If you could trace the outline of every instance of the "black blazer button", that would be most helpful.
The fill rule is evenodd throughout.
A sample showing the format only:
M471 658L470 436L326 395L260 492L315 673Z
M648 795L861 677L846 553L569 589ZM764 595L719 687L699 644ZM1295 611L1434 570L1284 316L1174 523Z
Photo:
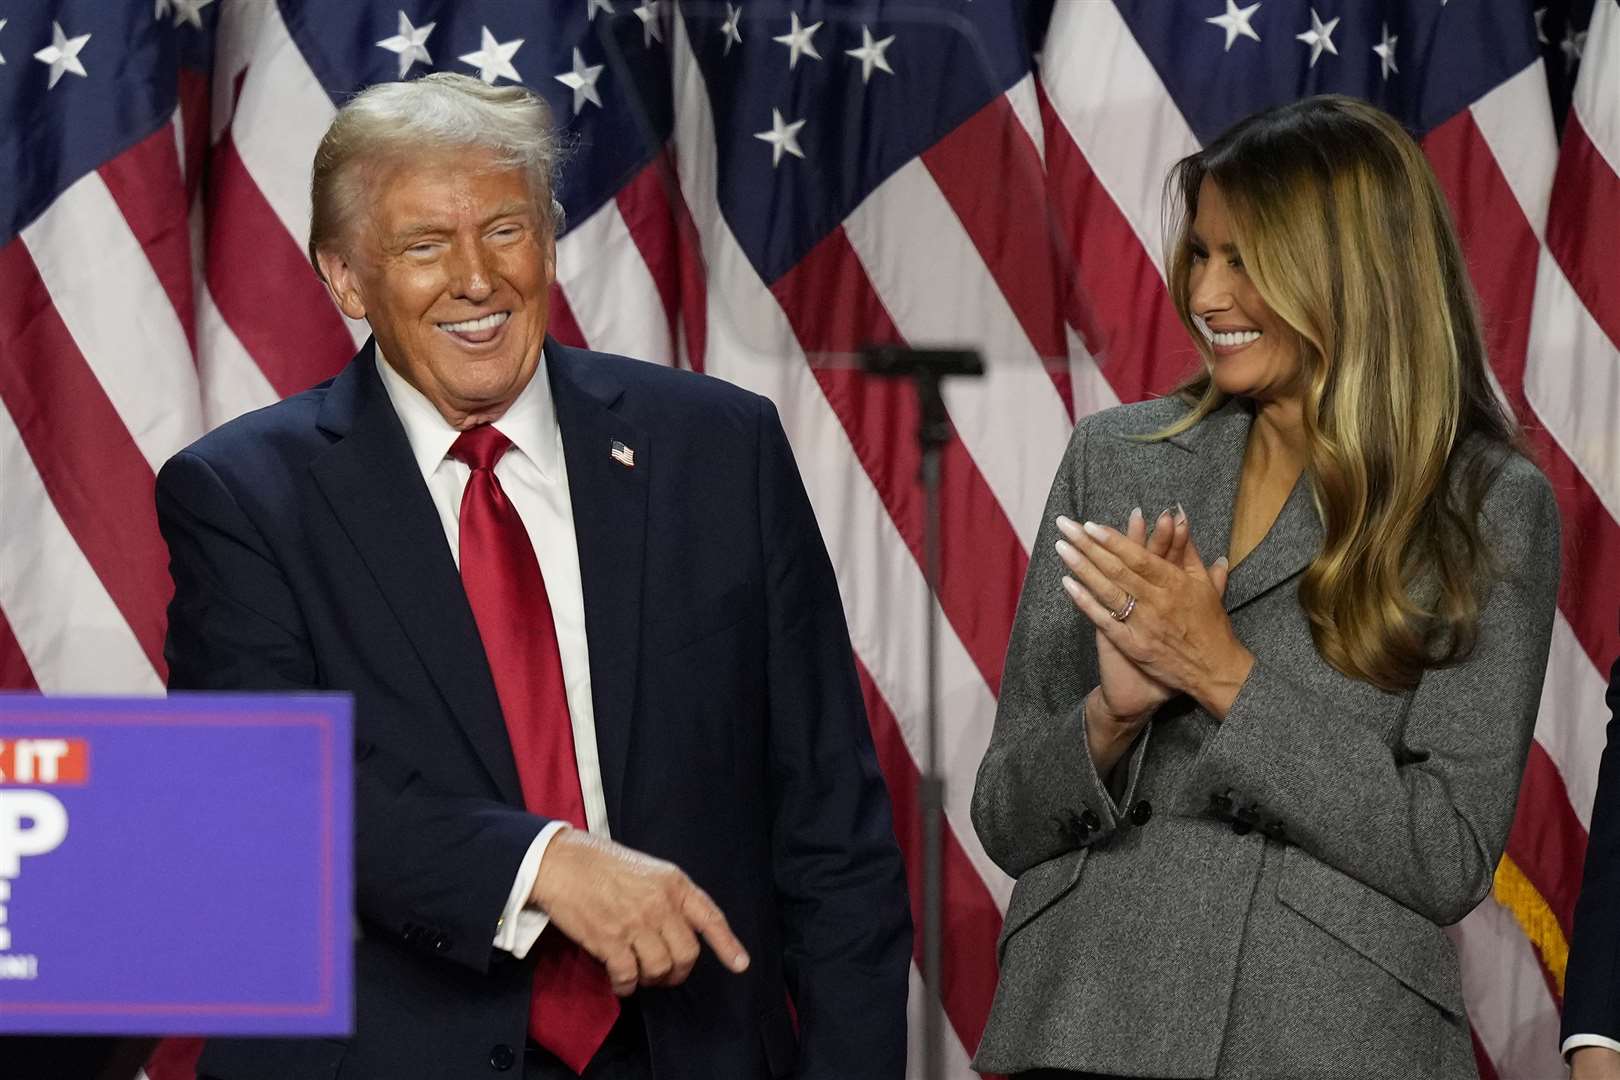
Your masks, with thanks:
M1210 805L1217 815L1224 817L1232 813L1233 801L1229 794L1216 793L1211 795Z
M1232 827L1233 831L1238 835L1244 835L1252 831L1258 819L1257 808L1256 804L1240 808L1235 812Z
M1101 822L1095 812L1090 809L1086 809L1082 814L1080 818L1080 823L1087 832L1094 832L1101 828Z
M1144 826L1152 818L1153 808L1148 800L1144 799L1138 801L1130 810L1129 817L1132 824L1139 827Z
M516 1056L512 1048L505 1044L496 1044L490 1051L489 1061L492 1068L497 1071L507 1071L512 1068L516 1060Z

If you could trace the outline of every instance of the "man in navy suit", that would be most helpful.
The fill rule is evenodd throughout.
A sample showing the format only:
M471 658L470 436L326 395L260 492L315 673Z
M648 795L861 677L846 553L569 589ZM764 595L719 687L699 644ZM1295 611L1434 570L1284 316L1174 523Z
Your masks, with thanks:
M544 336L554 267L553 141L542 104L524 89L439 74L369 89L340 110L316 157L311 255L339 308L370 323L374 337L333 381L223 426L171 460L158 477L158 507L175 583L167 647L172 689L349 690L356 701L356 1028L351 1040L215 1040L205 1048L199 1074L224 1080L521 1076L599 1080L887 1080L903 1075L911 930L903 870L862 706L836 582L780 424L769 401L704 377L560 346Z
M1573 1080L1620 1080L1620 661L1618 657L1611 671L1607 700L1611 715L1592 816L1582 887L1577 904L1566 978L1561 1047L1570 1060Z

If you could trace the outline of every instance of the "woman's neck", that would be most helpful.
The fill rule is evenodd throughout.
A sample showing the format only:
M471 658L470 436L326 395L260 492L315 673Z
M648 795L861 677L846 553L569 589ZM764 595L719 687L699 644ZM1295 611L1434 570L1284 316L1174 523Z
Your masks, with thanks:
M1297 476L1306 464L1308 452L1303 419L1303 405L1297 398L1257 402L1248 440L1246 463L1253 471L1262 475L1276 473Z

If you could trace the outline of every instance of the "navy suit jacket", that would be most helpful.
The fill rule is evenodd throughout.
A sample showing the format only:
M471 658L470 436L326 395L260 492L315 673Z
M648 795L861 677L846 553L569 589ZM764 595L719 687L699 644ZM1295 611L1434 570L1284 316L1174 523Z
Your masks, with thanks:
M1592 815L1582 886L1576 908L1566 979L1561 1041L1575 1034L1596 1034L1620 1041L1620 657L1612 668L1606 700L1611 712Z
M911 932L903 868L867 724L833 571L775 410L767 400L710 378L547 343L546 356L573 503L603 785L613 838L678 865L718 903L754 960L745 975L727 973L707 949L683 987L637 992L657 1080L901 1077ZM351 1040L214 1041L205 1050L200 1072L228 1080L482 1076L521 1064L532 966L490 945L518 864L545 818L526 810L491 675L441 524L367 346L335 380L225 425L174 457L158 476L157 505L175 584L166 649L172 690L349 690L356 703L356 1030ZM609 456L615 439L634 449L633 468Z

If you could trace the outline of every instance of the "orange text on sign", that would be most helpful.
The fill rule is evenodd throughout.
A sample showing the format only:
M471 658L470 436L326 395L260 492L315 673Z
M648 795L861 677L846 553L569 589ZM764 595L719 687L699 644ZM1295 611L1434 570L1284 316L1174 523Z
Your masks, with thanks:
M0 784L40 786L59 785L83 785L88 779L88 742L83 739L49 738L17 738L0 740Z

